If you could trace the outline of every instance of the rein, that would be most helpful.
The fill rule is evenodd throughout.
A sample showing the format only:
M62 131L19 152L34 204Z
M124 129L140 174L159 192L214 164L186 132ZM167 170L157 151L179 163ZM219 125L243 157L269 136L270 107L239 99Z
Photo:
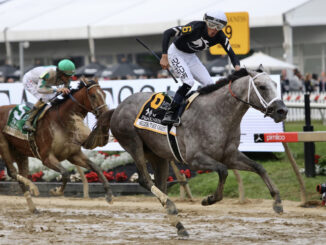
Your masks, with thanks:
M101 108L106 106L106 104L104 103L101 105L95 108L93 108L90 110L85 106L78 101L77 101L73 95L69 93L68 95L71 100L79 106L85 110L88 111L92 112L97 118L99 115L99 109L101 109ZM87 94L89 100L89 95L88 91L93 87L98 86L99 88L99 85L97 84L95 84L89 87L87 87Z
M241 99L235 95L231 88L232 81L229 82L229 91L232 96L233 97L239 101L252 107L262 112L265 116L265 117L271 115L272 111L272 108L269 107L272 103L281 98L277 97L273 98L269 103L266 102L259 92L255 84L254 85L254 80L258 77L262 75L266 75L268 74L264 72L258 74L253 77L250 76L248 84L248 100L247 102ZM255 104L250 103L250 98L251 86L252 86L256 94L259 99L262 106L262 107L254 105Z

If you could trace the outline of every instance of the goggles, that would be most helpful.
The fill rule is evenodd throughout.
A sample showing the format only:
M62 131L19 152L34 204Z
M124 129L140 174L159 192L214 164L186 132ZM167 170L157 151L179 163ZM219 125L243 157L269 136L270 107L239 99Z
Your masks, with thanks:
M225 25L220 23L215 23L208 21L206 21L206 23L208 27L208 28L212 29L221 30L225 27Z
M217 19L212 17L205 14L204 19L205 20L208 27L212 29L221 30L224 28L227 23L227 22L220 19Z

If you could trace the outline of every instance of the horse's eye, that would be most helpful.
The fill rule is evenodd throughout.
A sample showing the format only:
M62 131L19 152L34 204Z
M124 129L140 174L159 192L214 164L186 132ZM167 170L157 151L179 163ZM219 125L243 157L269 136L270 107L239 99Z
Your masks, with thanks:
M89 96L93 99L95 99L97 97L93 94L92 94Z
M261 90L266 90L266 86L262 85L260 85L259 88Z

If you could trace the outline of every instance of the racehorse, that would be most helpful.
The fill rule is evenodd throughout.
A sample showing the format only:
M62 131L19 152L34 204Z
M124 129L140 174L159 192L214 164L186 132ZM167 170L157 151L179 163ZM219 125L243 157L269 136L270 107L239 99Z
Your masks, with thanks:
M11 135L2 131L6 125L9 114L15 105L0 106L0 154L5 162L8 170L8 174L14 179L18 181L24 194L31 212L38 212L32 201L28 186L33 194L38 194L37 188L27 179L28 171L28 157L38 157L42 161L44 165L62 174L62 185L58 188L51 190L51 192L59 195L63 194L64 189L69 178L69 173L60 165L60 161L67 159L73 164L86 168L91 169L97 173L104 186L107 201L110 202L112 198L112 192L109 185L100 168L86 157L81 150L81 144L87 137L90 132L89 128L83 124L83 120L86 116L88 112L92 112L97 118L104 112L108 110L105 100L105 94L101 88L97 81L88 81L83 78L76 89L72 89L70 94L64 96L63 99L57 99L53 101L52 106L38 122L34 138L39 153L35 155L35 151L33 152L28 141ZM19 174L13 164L15 160L19 170Z
M181 126L177 127L177 139L181 155L192 170L212 170L217 172L219 176L219 183L214 194L202 199L202 205L210 205L222 200L224 184L228 175L228 169L249 171L257 173L264 181L274 199L273 208L278 214L283 212L279 191L270 178L263 166L250 159L238 150L240 142L240 122L250 106L279 122L285 120L288 111L282 100L277 97L276 83L262 70L253 71L242 68L224 79L220 80L215 84L206 86L198 90L199 95L182 115L181 120ZM154 93L136 93L125 99L115 110L104 113L98 121L94 131L89 136L84 145L93 148L92 143L97 136L102 137L100 133L110 128L113 135L124 149L131 154L139 171L139 183L156 196L167 211L170 223L177 228L179 236L188 236L188 233L177 217L177 210L175 205L166 194L166 182L168 175L168 161L174 159L165 135L141 129L134 127L134 122L137 115L146 101L151 97ZM146 167L146 159L153 165L155 180L155 185L150 177Z

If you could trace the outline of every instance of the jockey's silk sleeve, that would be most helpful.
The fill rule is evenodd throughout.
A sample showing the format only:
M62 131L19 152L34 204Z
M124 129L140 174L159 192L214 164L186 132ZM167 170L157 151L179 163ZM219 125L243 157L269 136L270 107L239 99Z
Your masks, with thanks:
M51 75L50 72L46 72L40 76L39 81L37 86L37 90L39 93L46 94L50 94L55 92L55 91L48 82L50 78Z

